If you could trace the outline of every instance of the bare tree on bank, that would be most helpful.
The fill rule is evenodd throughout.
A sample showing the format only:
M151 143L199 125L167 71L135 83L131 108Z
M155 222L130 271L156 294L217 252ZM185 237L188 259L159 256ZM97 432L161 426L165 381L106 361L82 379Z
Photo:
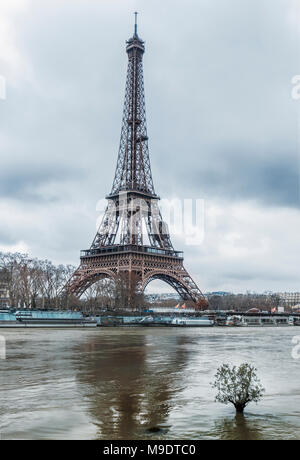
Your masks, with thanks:
M114 281L110 279L106 278L96 282L92 285L84 292L82 300L83 309L88 313L96 314L98 310L113 309L115 305L115 293L116 289Z
M209 301L210 309L215 310L222 310L247 311L252 308L256 308L260 310L265 311L271 312L274 308L278 306L280 300L277 294L263 294L248 293L244 294L237 294L217 295L213 295L209 296Z
M231 367L226 363L219 367L215 376L215 380L211 385L212 387L217 389L216 401L226 404L231 403L234 405L237 413L242 414L247 404L252 401L257 403L263 396L264 389L259 380L256 373L257 369L253 366L247 363L242 363L239 367L235 366Z
M117 275L116 284L116 290L115 294L116 302L116 307L120 309L127 308L134 310L142 309L144 305L144 296L141 290L140 279L137 274L133 273L129 279L126 273L121 272Z
M68 302L68 296L62 298L60 295L61 290L74 271L74 267L70 265L60 265L56 266L49 261L30 257L26 254L14 253L0 253L0 271L4 273L9 292L10 303L13 308L58 308L65 307Z

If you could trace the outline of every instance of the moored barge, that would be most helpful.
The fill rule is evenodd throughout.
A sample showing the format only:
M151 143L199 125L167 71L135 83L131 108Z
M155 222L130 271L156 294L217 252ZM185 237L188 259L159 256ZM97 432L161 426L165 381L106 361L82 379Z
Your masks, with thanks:
M97 327L97 321L90 318L86 318L79 312L65 311L67 312L39 311L18 311L14 312L9 311L5 312L0 312L0 328L76 328Z

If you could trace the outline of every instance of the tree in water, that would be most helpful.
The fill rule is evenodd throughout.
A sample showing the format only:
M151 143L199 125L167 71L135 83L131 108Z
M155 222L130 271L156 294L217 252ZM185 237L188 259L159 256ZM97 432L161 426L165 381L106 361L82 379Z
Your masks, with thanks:
M242 363L239 367L235 366L231 367L226 363L219 367L215 376L215 381L210 385L218 390L215 400L225 404L231 403L235 406L236 412L242 414L247 404L252 401L257 403L263 396L264 389L259 380L256 373L257 369L253 366L247 363Z

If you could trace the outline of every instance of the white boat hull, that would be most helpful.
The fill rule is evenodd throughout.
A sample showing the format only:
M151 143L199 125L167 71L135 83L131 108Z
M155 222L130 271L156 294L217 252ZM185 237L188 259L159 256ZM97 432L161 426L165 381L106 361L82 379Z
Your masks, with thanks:
M3 321L5 322L0 322L0 328L84 328L97 327L97 323L63 323L42 323L44 322L37 323L13 322L7 321Z

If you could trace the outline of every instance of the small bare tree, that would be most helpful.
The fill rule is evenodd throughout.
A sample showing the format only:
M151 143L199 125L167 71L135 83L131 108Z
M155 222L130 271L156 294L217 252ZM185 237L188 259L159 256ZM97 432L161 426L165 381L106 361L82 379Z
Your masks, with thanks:
M215 381L210 385L218 390L215 400L225 404L232 403L235 407L237 413L243 413L244 409L248 403L252 401L257 403L263 396L264 389L259 380L256 373L257 369L253 366L247 363L242 363L239 367L235 366L231 367L226 363L219 367L215 376Z
M115 303L117 309L130 309L133 311L138 309L142 309L144 305L144 296L141 290L141 278L137 273L133 272L129 278L128 273L120 271L116 278Z

